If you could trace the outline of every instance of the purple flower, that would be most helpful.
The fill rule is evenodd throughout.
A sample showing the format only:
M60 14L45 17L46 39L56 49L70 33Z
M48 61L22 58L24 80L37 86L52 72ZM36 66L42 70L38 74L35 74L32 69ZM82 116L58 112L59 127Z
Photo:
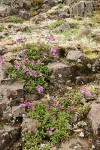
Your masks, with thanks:
M38 59L37 64L40 65L40 64L44 65L44 63L43 63L39 60Z
M56 102L56 107L59 107L59 101Z
M56 116L54 115L52 115L52 117L55 121L56 120Z
M28 73L30 74L28 75L36 77L37 76L37 72L36 71L32 71Z
M48 102L51 107L54 103L54 100L52 99L51 98Z
M41 73L39 75L40 77L44 77L42 76L45 74Z
M57 49L54 47L50 49L50 54L52 54L57 52Z
M26 49L25 49L20 52L24 53L26 52Z
M27 60L29 59L25 56L23 60L25 62L29 61Z
M6 69L6 64L4 63L2 63L2 70L5 71Z
M43 58L46 58L46 53L43 53Z
M22 107L26 107L27 105L27 101L25 101L18 106Z
M3 61L3 58L1 56L0 58L0 63L4 62Z
M73 108L72 107L68 107L68 111L72 112Z
M48 132L49 135L52 135L53 133L50 129Z
M44 89L40 84L37 89L38 93L41 94L42 94Z
M21 67L20 66L17 62L14 62L15 67L17 70Z
M50 112L50 107L49 108L48 106L47 111Z
M31 63L33 67L35 64L34 60L33 59Z
M91 95L91 92L85 88L82 88L81 91L82 93L87 95Z
M54 130L56 129L53 127L49 129L48 132L49 135L52 135Z
M18 105L21 107L26 107L27 104L21 103L23 104Z
M55 39L53 35L50 35L50 36L46 38L50 41L55 41Z
M33 104L29 102L28 101L27 105L29 109L32 109L34 106L34 104Z
M23 66L23 70L25 74L28 70L26 66Z
M34 106L35 105L29 102L25 101L23 103L18 106L22 107L26 107L26 106L30 109L32 109Z
M55 59L57 56L57 49L54 47L50 49L50 53Z
M39 42L38 41L37 46L40 47L41 43Z

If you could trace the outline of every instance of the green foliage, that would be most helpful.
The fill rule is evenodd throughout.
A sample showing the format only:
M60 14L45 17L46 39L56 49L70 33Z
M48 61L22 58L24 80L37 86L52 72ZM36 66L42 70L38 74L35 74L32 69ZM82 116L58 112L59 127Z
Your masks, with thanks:
M28 27L26 27L21 30L22 32L31 33L31 31L30 27L26 26Z
M1 33L4 29L4 25L1 24L0 27L0 31Z
M55 22L51 24L50 24L49 28L52 29L53 29L61 25L61 23L62 25L64 21L63 20L59 20Z
M60 143L64 140L68 138L70 134L70 132L68 128L68 124L73 122L73 119L76 112L79 115L87 113L89 109L89 102L88 104L84 104L84 103L82 100L83 96L75 93L66 93L64 97L63 98L59 98L49 99L45 98L39 101L33 101L35 107L28 112L27 116L34 119L38 120L37 131L34 135L26 133L25 132L22 136L25 143L24 150L29 150L37 148L37 150L42 150L40 145L43 144L51 143L51 145L55 145Z
M34 0L34 4L37 5L43 4L44 0Z
M64 4L60 3L58 4L57 5L58 8L63 8L64 6Z
M9 16L9 21L13 23L23 23L24 21L25 20L19 17L13 16Z
M69 37L73 35L76 37L77 37L79 30L80 29L68 29L70 30L66 30L64 33L64 34L67 38L71 38Z
M14 78L22 78L25 88L26 91L31 93L35 93L37 90L38 85L40 85L44 87L44 89L46 89L48 85L48 83L50 79L49 73L48 69L46 65L50 60L52 58L49 53L49 49L50 47L45 45L45 44L38 45L34 43L31 43L26 45L26 52L21 54L21 59L23 60L19 61L12 62L8 65L7 70L9 77ZM35 72L34 74L36 75L31 75L29 74L33 71ZM41 78L40 75L42 72L43 76ZM43 57L44 53L46 56L46 58ZM34 61L34 63L32 66L32 61Z

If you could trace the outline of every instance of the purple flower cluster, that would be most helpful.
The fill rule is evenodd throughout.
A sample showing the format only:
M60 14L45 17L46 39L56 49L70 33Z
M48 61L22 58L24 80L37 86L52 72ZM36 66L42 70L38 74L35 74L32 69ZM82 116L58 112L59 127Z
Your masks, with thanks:
M14 65L17 70L19 70L20 66L18 62L17 63L15 60Z
M35 61L33 60L32 59L31 65L34 66L35 65Z
M49 129L48 132L49 135L52 135L54 130L56 129L53 127Z
M24 73L28 72L28 69L24 64L23 69Z
M25 56L23 60L24 62L28 62L28 58Z
M44 89L43 86L39 85L38 84L37 90L39 94L43 94Z
M39 59L37 62L38 65L44 65L44 63L42 63Z
M82 87L81 92L86 95L91 95L91 92L85 88L83 88Z
M43 58L47 58L46 53L43 53Z
M29 75L35 77L37 76L37 72L34 70L30 72L29 71Z
M55 59L57 56L57 49L54 47L50 49L50 53Z
M55 41L55 39L53 35L51 35L46 38L51 42L51 41Z
M35 105L29 102L25 101L19 105L21 106L19 107L29 107L27 108L31 109L35 107Z
M25 49L21 51L21 53L25 53L26 51L26 49Z

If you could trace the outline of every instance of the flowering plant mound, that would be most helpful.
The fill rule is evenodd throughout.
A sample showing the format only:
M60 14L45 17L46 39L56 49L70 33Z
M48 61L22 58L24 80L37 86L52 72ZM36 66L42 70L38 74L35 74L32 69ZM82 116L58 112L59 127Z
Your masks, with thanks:
M37 147L37 150L41 149L41 143L44 144L49 143L56 145L54 144L58 144L64 140L69 137L70 133L69 126L70 125L73 123L73 119L76 112L79 116L82 114L86 114L89 109L89 103L85 104L84 103L82 99L83 99L83 96L78 94L72 93L66 93L64 97L60 98L49 99L47 98L42 99L39 101L33 101L34 106L33 108L29 110L28 114L27 114L30 118L38 120L37 132L33 135L28 133L24 133L23 135L23 139L25 143L25 147L24 148L29 150L34 149Z
M50 47L40 43L37 43L37 45L35 44L28 44L26 47L26 49L22 50L21 54L22 58L22 60L20 61L17 60L13 62L10 64L9 65L7 69L8 75L13 78L22 78L25 86L26 91L32 93L39 92L37 93L42 94L44 90L45 89L47 88L49 80L50 80L49 72L47 66L46 66L51 59L52 61L52 58L56 58L57 56L57 51L55 47L52 47L50 50Z

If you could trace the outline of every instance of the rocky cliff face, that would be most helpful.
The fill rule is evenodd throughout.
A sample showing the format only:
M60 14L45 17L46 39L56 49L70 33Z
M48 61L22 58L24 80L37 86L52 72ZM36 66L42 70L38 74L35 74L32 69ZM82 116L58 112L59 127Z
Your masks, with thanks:
M66 1L60 0L54 0L50 1L46 0L39 0L41 1L35 0L36 1L30 0L21 0L23 1L17 0L1 0L1 3L4 4L11 6L13 8L21 8L30 9L34 7L35 7L35 6L37 3L39 7L42 3L43 4L49 3L51 5L55 5L59 3L64 3L68 6L70 15L72 17L79 16L83 17L84 16L88 16L92 15L94 8L94 4L96 5L95 8L96 9L98 9L97 2L98 1L90 0L64 0ZM38 10L38 7L37 8Z

